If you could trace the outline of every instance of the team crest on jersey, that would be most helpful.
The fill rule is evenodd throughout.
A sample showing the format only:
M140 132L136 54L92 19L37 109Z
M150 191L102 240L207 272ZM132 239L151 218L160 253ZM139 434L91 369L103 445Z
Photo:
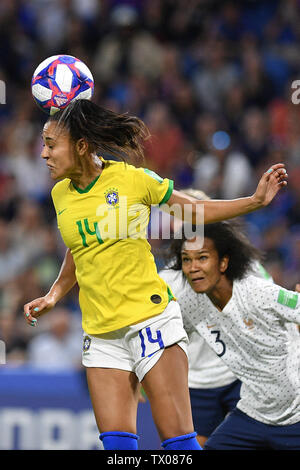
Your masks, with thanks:
M107 204L112 207L116 207L118 205L119 201L119 197L118 190L115 188L110 188L104 193L105 195L105 199Z
M91 342L91 338L89 336L85 336L83 339L83 351L86 352L89 350Z
M254 322L251 318L247 317L242 319L244 320L243 321L245 325L246 325L248 329L253 329L254 327Z

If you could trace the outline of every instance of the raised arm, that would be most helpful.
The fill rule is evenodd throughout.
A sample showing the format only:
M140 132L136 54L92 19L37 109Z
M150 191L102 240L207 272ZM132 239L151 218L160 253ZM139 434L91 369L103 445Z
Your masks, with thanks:
M24 305L24 315L27 322L32 326L36 326L36 318L46 313L54 307L58 301L64 297L71 289L76 284L75 267L74 261L71 253L69 249L67 249L59 274L48 293L43 297L38 298Z
M270 203L281 188L287 185L287 174L284 165L280 163L272 166L268 171L264 173L259 182L256 191L252 196L229 200L210 200L200 201L181 192L174 190L170 198L167 203L168 207L179 205L183 211L183 220L187 222L197 223L197 211L204 210L204 223L213 223L224 220L229 219L249 213L264 207Z

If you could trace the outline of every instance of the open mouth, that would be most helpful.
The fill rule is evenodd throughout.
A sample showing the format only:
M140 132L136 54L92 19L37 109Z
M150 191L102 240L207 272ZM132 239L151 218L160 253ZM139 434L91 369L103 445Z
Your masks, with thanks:
M192 284L193 283L197 283L202 281L206 278L202 277L197 277L199 278L195 278L191 279Z

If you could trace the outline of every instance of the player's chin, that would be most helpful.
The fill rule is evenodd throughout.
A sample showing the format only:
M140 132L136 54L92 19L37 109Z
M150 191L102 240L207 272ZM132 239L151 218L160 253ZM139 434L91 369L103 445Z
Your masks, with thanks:
M50 171L50 175L51 179L55 181L65 178L65 177L64 173L57 170L58 169L50 168L49 171Z
M207 289L207 283L203 282L203 280L193 280L195 281L189 280L189 283L194 291L195 292L200 294L201 293L206 293Z
M53 170L51 171L50 169L50 175L51 179L55 181L59 179L59 177Z

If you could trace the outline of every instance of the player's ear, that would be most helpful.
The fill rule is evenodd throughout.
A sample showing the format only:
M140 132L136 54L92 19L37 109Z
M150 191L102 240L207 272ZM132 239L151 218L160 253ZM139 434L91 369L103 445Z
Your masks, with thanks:
M220 269L221 273L225 273L226 269L227 270L229 262L229 257L230 256L226 255L220 260Z
M82 139L77 140L75 144L75 148L77 152L80 156L83 156L88 150L88 144L84 138L80 138Z

